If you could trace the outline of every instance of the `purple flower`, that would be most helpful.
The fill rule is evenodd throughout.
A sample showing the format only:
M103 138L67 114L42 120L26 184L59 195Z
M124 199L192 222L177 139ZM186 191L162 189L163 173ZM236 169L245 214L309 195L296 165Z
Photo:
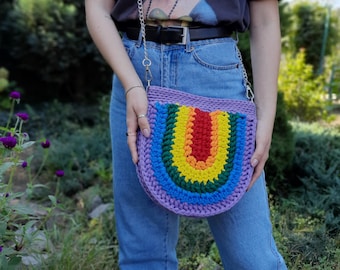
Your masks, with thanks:
M7 198L10 196L9 192L8 194L7 192L4 196Z
M50 147L50 141L46 139L45 141L41 143L41 145L44 149L45 147L45 149Z
M25 132L24 133L23 131L22 136L25 141L28 141L29 139L29 134Z
M59 177L63 177L64 175L64 171L62 170L57 170L55 173L56 176Z
M27 121L29 119L29 115L28 114L23 112L20 112L16 114L17 117L24 121Z
M21 168L26 168L28 165L27 161L23 161L21 165L23 167Z
M12 91L9 96L11 99L20 100L21 95L20 92L14 91Z
M0 142L2 142L2 143L6 148L10 149L14 148L17 143L17 142L16 138L10 135L9 136L3 137L0 138Z
M4 251L3 250L3 246L0 246L0 252Z

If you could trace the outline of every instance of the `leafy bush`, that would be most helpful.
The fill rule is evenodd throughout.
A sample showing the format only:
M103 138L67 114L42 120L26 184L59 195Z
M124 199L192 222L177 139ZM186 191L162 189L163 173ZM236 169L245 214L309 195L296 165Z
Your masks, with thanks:
M286 180L291 169L293 159L294 149L294 142L292 128L288 121L288 117L286 111L286 107L284 102L282 93L278 92L278 102L272 141L270 152L270 155L265 168L267 184L270 192L274 194L283 193L287 193L289 188L287 180Z
M16 269L21 262L23 257L30 253L35 253L39 241L45 238L45 233L40 229L45 227L47 221L51 216L57 207L57 200L55 196L51 195L46 196L50 201L50 206L42 208L46 214L45 218L34 216L34 210L18 201L24 197L30 198L32 189L38 186L43 186L34 183L41 170L45 163L45 159L43 159L39 169L35 173L31 169L31 162L33 158L33 154L29 155L29 153L35 153L37 150L33 147L38 142L30 140L29 134L23 130L24 125L29 119L29 115L25 112L19 112L14 114L14 106L20 102L21 96L20 92L16 91L12 91L9 95L10 105L10 110L7 123L0 122L0 269ZM27 187L24 192L15 192L13 188L15 176L21 170L26 171L20 176L26 180ZM40 143L45 153L48 153L49 142L46 140ZM57 176L62 176L63 170L58 170ZM16 120L12 123L14 116ZM55 194L59 193L56 190Z
M327 117L327 103L324 97L325 93L323 88L325 83L322 76L314 77L312 66L305 63L305 51L302 50L295 56L288 53L282 63L279 78L279 89L284 95L284 99L288 113L291 117L296 118L302 121L312 121Z
M70 196L94 184L100 180L102 181L111 182L111 178L109 174L104 173L104 176L110 177L109 179L101 179L102 174L100 173L102 170L110 171L111 166L110 157L111 155L109 135L104 133L93 133L93 130L87 129L83 129L72 134L66 133L61 136L60 141L54 143L55 147L51 149L53 155L51 156L47 165L52 168L62 166L68 171L68 175L64 179L61 186L61 191ZM69 157L66 160L65 157Z
M9 72L6 68L2 67L0 67L0 98L1 96L0 103L0 109L9 109L11 105L10 99L7 98L10 92L15 90L19 91L18 90L22 93L23 91L17 87L15 82L11 81L10 80L9 76Z
M340 249L338 244L340 240L339 236L330 236L326 230L322 221L318 218L313 217L308 213L304 212L300 205L299 194L295 193L290 195L288 199L283 199L279 202L275 199L275 203L271 202L271 217L274 230L274 234L278 247L286 261L288 269L293 270L328 270L339 269L340 255Z
M209 228L207 221L203 219L199 219L181 218L179 242L177 247L177 251L179 260L180 269L186 270L199 269L219 269L215 267L221 263L217 249L216 251L217 255L213 257L210 252L214 244L214 241ZM202 268L202 264L205 264L204 258L209 258L208 260L210 268L206 266Z
M71 270L83 269L85 270L100 269L105 270L118 269L118 245L116 235L115 236L114 220L112 216L112 209L97 219L93 219L89 222L85 214L78 210L69 216L70 224L65 230L55 226L48 235L54 244L57 251L46 259L42 261L39 269L64 270L64 269ZM32 267L28 269L38 269L33 267Z
M27 85L27 92L37 100L44 100L54 98L65 98L90 102L97 96L98 92L104 92L109 90L110 72L108 68L104 63L88 34L86 27L84 15L84 1L42 0L19 0L14 1L11 8L2 20L0 31L5 39L2 45L3 53L10 55L7 64L9 69L16 75L19 83ZM49 91L45 91L48 86Z
M4 68L0 68L0 96L2 97L0 103L0 108L6 108L10 106L10 100L6 98L3 98L3 93L6 93L5 89L6 90L9 86L9 75L8 71Z
M310 124L298 122L292 122L295 144L294 156L290 176L287 180L291 183L289 190L284 196L277 197L271 196L271 212L275 238L279 248L286 260L289 269L328 270L338 269L340 258L339 238L340 226L340 203L339 199L340 185L340 137L337 128L332 126L323 126L318 123Z
M302 186L298 191L299 205L303 211L310 215L322 219L329 233L340 233L340 202L339 198L340 188L340 135L335 131L323 128L316 124L312 125L301 125L295 125L296 141L296 148L293 167L296 181L302 181Z
M93 185L99 181L106 183L111 187L112 176L111 169L111 151L109 131L108 126L107 101L105 98L104 101L100 101L99 110L97 106L83 106L81 107L71 103L65 104L55 101L51 103L47 103L35 108L29 107L28 110L34 122L31 126L27 127L32 130L39 130L54 140L50 150L51 152L48 160L46 166L50 169L64 168L66 172L60 187L60 191L69 196ZM46 183L50 182L48 176L43 175L39 178ZM37 161L42 160L42 156L37 155ZM42 193L41 196L47 195ZM53 181L50 185L54 185ZM105 116L103 111L105 109Z
M117 268L117 243L112 211L88 222L87 211L77 211L71 214L67 214L64 207L74 208L69 199L60 193L65 185L64 180L60 180L64 175L64 171L55 169L62 164L64 165L73 160L67 155L73 150L81 149L85 151L74 154L80 157L85 156L85 160L78 164L96 171L103 170L89 156L97 146L99 140L98 132L91 135L92 140L85 136L84 140L89 143L89 147L83 146L79 140L88 130L76 134L78 139L71 142L73 146L67 145L70 151L55 151L63 145L60 141L51 143L47 140L42 140L40 144L30 140L28 134L23 131L23 126L29 122L29 114L24 112L14 114L14 105L20 101L21 95L15 91L10 93L10 101L11 107L8 121L0 124L0 270L15 269L80 269L108 269ZM36 193L38 189L43 189L48 200L40 200L40 205L31 203L32 199L36 199ZM47 160L48 152L53 159L55 155L63 155L64 163ZM75 176L67 166L65 166L67 176L64 177L66 181ZM44 185L35 183L38 177L48 182ZM103 144L102 153L111 151ZM57 125L57 134L61 134L63 129ZM54 178L49 175L52 169L55 173ZM36 144L41 151L32 148ZM35 167L35 163L41 163L41 167ZM19 190L17 184L25 184ZM112 191L108 201L112 202ZM110 158L103 156L110 164ZM82 235L75 239L73 235ZM12 125L12 118L16 119ZM43 151L43 155L38 153ZM81 176L82 172L77 172ZM52 189L47 187L52 185ZM44 164L47 168L43 169Z
M340 64L339 66L340 60L340 55L339 53L336 57L332 58L330 58L329 63L330 61L330 66L325 69L329 70L329 74L327 74L329 77L329 84L327 85L328 95L328 100L333 101L335 97L338 101L340 98Z
M335 10L333 13L327 6L323 6L319 2L315 1L311 3L311 1L296 1L287 11L285 15L289 14L291 20L291 24L287 25L285 31L287 35L284 38L289 40L290 51L296 54L300 49L304 48L306 52L306 62L312 66L315 73L318 71L322 71L322 67L324 59L322 59L325 55L328 56L332 54L332 51L336 51L334 45L338 43L340 38L338 29L339 25L339 17ZM323 47L324 51L320 52Z

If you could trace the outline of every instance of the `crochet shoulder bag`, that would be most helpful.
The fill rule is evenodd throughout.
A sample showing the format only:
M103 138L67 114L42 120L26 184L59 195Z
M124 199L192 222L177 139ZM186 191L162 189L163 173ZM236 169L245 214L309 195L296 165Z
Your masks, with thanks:
M152 200L169 210L180 215L194 217L206 217L222 213L235 205L245 193L253 173L253 169L250 162L255 146L256 112L252 94L248 101L211 98L190 94L177 90L150 85L151 77L149 69L151 64L146 51L145 23L143 17L142 0L137 0L145 53L143 64L146 69L148 84L147 90L148 98L148 119L151 129L151 135L148 139L139 132L137 142L139 160L137 166L137 172L141 185Z

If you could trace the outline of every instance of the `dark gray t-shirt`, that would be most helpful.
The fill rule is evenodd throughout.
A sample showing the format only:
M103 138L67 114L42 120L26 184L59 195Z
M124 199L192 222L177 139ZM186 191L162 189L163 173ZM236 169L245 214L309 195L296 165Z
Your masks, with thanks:
M248 0L171 0L167 1L161 0L143 0L143 10L149 20L178 20L191 22L208 25L227 25L231 30L242 32L246 30L249 26L250 21ZM116 0L116 2L111 15L116 22L121 23L133 20L134 21L138 21L137 0Z

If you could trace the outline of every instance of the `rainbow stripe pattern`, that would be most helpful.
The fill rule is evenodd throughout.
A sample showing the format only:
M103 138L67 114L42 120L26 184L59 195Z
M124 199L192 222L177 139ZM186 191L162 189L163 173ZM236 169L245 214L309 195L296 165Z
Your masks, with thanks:
M240 200L249 184L253 171L250 165L250 159L254 150L255 141L256 119L255 105L249 101L219 99L202 97L172 89L151 86L148 91L149 106L148 113L148 119L151 126L151 138L146 138L139 134L138 141L139 160L137 170L141 184L152 199L169 210L181 215L195 217L206 217L221 213L229 209Z

